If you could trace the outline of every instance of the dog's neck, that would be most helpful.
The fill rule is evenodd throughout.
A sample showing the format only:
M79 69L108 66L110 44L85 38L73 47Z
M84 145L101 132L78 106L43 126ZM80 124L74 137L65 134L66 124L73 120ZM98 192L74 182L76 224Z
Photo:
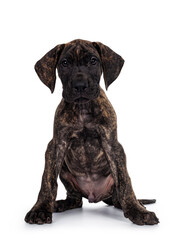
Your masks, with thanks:
M94 106L93 100L90 101L86 103L80 104L73 104L73 110L76 114L77 115L80 122L82 123L86 123L92 121L94 115L93 104Z
M76 114L88 114L86 113L90 114L94 112L95 108L96 105L100 102L102 101L100 99L104 96L106 96L103 90L100 87L100 93L98 97L94 99L89 101L86 103L77 103L73 102L69 103L65 102L65 99L64 101L67 109L71 110L72 111Z
M91 122L95 119L99 119L99 121L109 121L110 117L112 118L114 116L116 119L115 113L110 102L108 100L104 91L100 88L100 92L99 96L95 99L83 104L69 103L65 102L64 98L59 107L59 112L60 110L62 117L63 115L63 121L74 123L87 124ZM65 115L63 109L66 109L66 113Z

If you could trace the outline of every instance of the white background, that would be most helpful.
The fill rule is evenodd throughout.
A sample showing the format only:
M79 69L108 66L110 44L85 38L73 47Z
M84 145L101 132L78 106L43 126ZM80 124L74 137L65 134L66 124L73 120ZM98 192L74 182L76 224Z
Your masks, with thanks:
M78 0L54 1L37 0L33 1L7 0L0 3L0 42L0 77L0 122L1 151L0 170L0 198L1 204L0 219L1 239L117 239L159 239L165 237L179 240L179 202L180 198L179 189L179 170L180 150L179 146L180 134L180 60L180 8L179 1L171 0L136 0L86 1ZM158 226L136 226L123 217L123 213L119 210L109 207L102 203L90 204L84 199L84 210L74 210L59 214L54 214L53 224L40 226L26 224L23 219L26 213L35 202L39 191L44 164L44 154L47 144L52 139L53 119L55 110L61 98L62 87L58 78L53 96L47 87L41 83L34 70L34 65L45 53L58 44L67 42L77 38L93 41L99 41L107 45L122 56L125 60L125 64L119 77L109 88L107 94L115 109L118 117L118 130L119 140L124 147L127 157L128 169L137 198L157 198L157 203L146 208L155 211L161 222ZM65 198L65 189L59 184L58 198ZM101 84L104 89L104 83L102 78Z

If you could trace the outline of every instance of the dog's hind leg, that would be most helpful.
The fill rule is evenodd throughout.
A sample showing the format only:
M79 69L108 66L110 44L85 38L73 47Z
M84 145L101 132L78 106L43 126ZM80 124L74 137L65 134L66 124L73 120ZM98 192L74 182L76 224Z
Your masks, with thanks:
M82 196L81 192L77 189L76 184L74 183L72 175L68 172L66 164L64 164L60 175L60 179L67 191L67 197L65 200L61 200L55 201L54 208L54 212L61 212L72 209L77 208L81 208L82 206Z
M121 205L118 200L117 197L116 190L114 189L112 196L107 199L103 200L103 202L110 206L114 206L115 208L122 209Z
M110 206L113 206L117 208L122 209L121 205L117 200L117 198L114 202L113 199L114 201L113 197L111 197L105 200L103 200L103 202ZM156 202L156 200L154 199L138 199L138 200L141 205L152 204Z
M64 200L59 200L55 202L54 207L54 212L62 212L68 210L77 208L81 208L82 206L82 198L81 200L79 199L72 198L67 196L68 197Z
M103 200L103 202L110 206L114 206L115 208L122 209L121 205L118 201L114 202L113 203L113 198L111 197L105 200Z
M112 199L112 197L109 198L104 200L103 201L103 202L110 206L113 206L114 205Z

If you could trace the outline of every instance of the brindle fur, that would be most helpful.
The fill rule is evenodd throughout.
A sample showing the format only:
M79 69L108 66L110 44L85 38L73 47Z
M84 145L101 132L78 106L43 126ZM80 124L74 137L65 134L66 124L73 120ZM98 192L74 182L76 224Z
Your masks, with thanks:
M117 139L117 124L115 111L106 96L104 92L99 86L99 79L103 70L106 88L116 79L120 72L124 62L121 57L106 46L100 43L93 43L81 40L76 40L66 44L59 45L46 54L41 60L37 62L35 68L41 80L50 88L52 93L54 90L56 77L55 74L56 66L63 85L63 97L56 111L54 123L54 131L53 138L48 145L45 157L45 166L42 183L37 202L34 206L27 214L25 218L26 222L39 224L52 222L52 212L61 212L70 209L82 207L82 198L88 198L89 202L96 202L103 201L108 204L114 206L123 210L125 217L129 218L133 223L140 225L148 224L153 225L159 222L154 212L147 211L143 204L153 203L156 200L137 200L133 191L130 178L127 171L126 162L126 157L123 148ZM59 176L67 191L67 198L64 200L55 201L57 192L57 177ZM83 79L88 78L88 89L83 91L78 95L72 86L79 78ZM62 67L61 60L68 54L76 64L72 67L68 69ZM96 56L98 61L97 66L92 68L89 64L88 54ZM80 95L89 99L89 101L75 102Z

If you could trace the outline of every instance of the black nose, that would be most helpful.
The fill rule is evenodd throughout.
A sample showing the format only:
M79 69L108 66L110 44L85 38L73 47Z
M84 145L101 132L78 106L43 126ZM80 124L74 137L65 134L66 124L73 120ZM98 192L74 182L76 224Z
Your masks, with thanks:
M88 87L88 81L83 79L79 79L75 81L73 85L73 89L76 91L81 92L85 91Z

